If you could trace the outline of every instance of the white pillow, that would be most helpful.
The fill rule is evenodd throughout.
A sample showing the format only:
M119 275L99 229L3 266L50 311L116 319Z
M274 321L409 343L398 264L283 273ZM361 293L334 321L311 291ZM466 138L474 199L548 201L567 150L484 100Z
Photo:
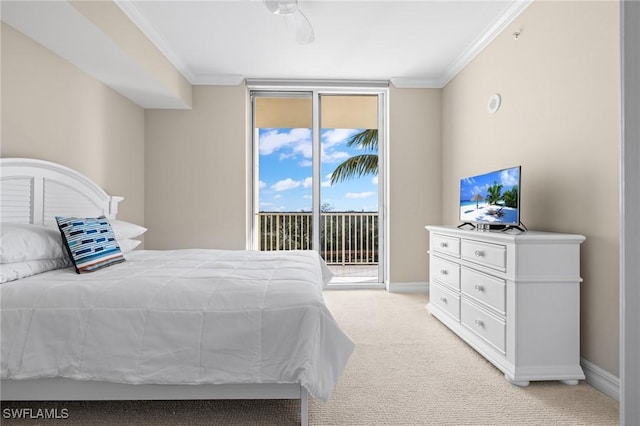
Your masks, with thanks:
M133 250L142 242L138 240L129 239L125 239L123 240L118 240L118 244L122 253L125 254L132 251Z
M0 263L4 264L7 263L24 262L34 260L55 259L64 258L68 259L68 254L62 240L60 232L54 228L29 224L3 223L0 227Z
M58 269L65 268L71 266L70 260L67 256L63 258L38 260L34 260L22 262L8 263L0 264L0 283L4 283L48 271Z
M146 232L147 228L139 225L128 222L115 219L108 219L114 232L117 240L122 240L134 238L139 236Z

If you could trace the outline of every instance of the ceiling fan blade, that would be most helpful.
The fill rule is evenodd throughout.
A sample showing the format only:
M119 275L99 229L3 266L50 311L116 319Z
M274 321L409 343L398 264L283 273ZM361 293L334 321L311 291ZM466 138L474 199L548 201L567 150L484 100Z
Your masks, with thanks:
M298 0L264 0L264 4L271 13L281 15L291 15L295 13L298 9Z
M295 32L296 37L296 41L300 44L307 44L311 43L315 40L315 36L313 28L311 24L305 15L298 9L294 14L290 16L287 20L290 26L292 26Z

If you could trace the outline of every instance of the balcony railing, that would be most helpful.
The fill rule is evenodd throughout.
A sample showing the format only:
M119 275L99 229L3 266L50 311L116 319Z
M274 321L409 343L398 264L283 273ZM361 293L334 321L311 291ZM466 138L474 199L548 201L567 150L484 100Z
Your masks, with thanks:
M328 264L355 265L378 264L378 212L322 212L320 218L320 254ZM259 249L266 251L277 250L312 249L312 214L301 212L282 213L278 212L262 212L258 214L259 238Z

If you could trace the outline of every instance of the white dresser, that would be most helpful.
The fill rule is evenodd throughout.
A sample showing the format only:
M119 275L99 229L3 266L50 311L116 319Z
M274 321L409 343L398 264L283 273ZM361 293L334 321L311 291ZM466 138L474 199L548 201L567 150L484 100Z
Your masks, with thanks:
M428 311L447 326L505 374L506 379L516 385L527 386L531 380L559 380L568 384L576 384L585 377L580 365L580 245L585 239L583 235L537 232L532 231L515 234L493 231L462 230L452 226L426 226L430 236L430 274Z

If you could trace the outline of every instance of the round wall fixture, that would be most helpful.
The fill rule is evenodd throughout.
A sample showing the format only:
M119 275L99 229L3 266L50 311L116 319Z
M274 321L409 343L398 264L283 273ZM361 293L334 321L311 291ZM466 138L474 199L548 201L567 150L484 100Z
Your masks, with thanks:
M489 97L488 103L487 105L487 109L489 113L495 113L500 108L501 102L501 97L497 92Z

